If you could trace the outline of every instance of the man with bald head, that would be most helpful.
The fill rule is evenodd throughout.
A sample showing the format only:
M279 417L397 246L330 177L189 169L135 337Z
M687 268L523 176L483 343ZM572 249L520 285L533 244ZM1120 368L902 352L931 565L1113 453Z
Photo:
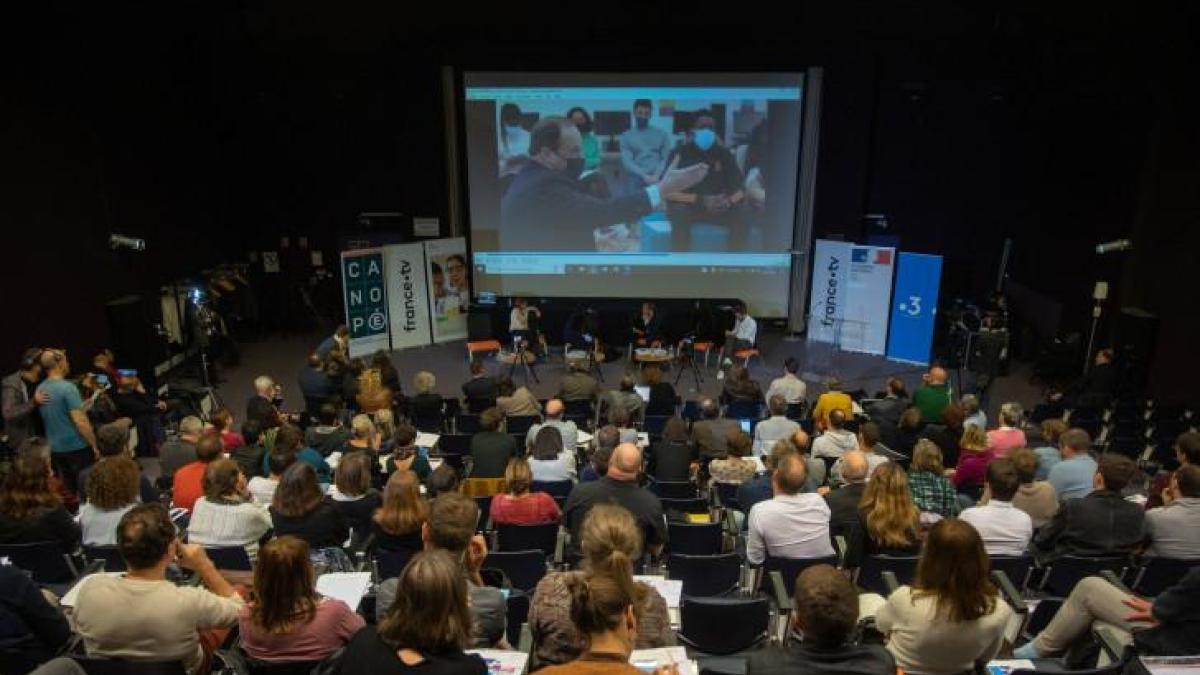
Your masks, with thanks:
M756 504L750 511L746 555L751 564L761 564L767 556L787 558L815 558L835 555L830 534L830 507L820 495L802 492L807 480L807 471L803 456L798 453L788 453L781 458L772 475L773 498Z
M833 536L847 536L858 524L858 507L865 489L870 467L867 456L861 450L851 450L842 455L841 461L841 477L844 482L841 488L827 492L824 496L830 510L830 529Z
M563 447L565 451L572 453L576 451L578 439L578 429L576 424L572 421L564 419L565 406L560 399L550 399L545 406L545 422L531 426L525 440L525 447L532 447L534 439L543 426L548 426L556 428L562 437Z
M923 384L914 392L911 403L921 411L922 421L927 424L940 422L943 409L951 403L951 396L946 369L935 365L923 378Z
M642 453L636 445L629 443L621 443L615 448L609 461L607 474L596 481L578 484L569 495L563 509L564 521L572 536L572 545L577 548L580 541L580 529L587 514L594 505L602 503L616 503L630 511L643 531L644 541L644 551L657 554L667 541L667 532L661 504L657 496L638 485L638 477L642 467Z
M682 169L668 171L658 183L614 198L599 197L586 190L579 180L583 167L581 135L573 122L564 117L550 116L541 119L530 132L529 161L516 175L503 197L501 204L500 242L506 249L532 251L561 250L563 251L596 251L594 230L618 223L636 222L643 216L665 207L665 196L682 192L700 182L708 173L708 164L701 163Z

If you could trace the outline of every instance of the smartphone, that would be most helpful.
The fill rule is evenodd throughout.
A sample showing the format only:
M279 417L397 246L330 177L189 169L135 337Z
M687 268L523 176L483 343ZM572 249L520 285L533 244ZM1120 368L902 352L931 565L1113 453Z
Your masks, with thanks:
M107 387L110 385L109 378L107 374L97 374L95 377L96 381L99 385L103 387Z

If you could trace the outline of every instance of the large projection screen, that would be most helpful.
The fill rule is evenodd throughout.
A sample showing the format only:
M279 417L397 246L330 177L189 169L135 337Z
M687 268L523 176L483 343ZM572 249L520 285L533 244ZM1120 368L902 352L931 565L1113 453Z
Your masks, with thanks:
M797 200L805 80L804 73L620 74L505 73L464 72L462 93L474 290L503 296L673 298L742 298L755 317L787 316L796 210L807 207L804 194ZM699 164L708 166L703 180L689 189L666 194L664 176ZM551 117L568 118L575 124L556 123Z

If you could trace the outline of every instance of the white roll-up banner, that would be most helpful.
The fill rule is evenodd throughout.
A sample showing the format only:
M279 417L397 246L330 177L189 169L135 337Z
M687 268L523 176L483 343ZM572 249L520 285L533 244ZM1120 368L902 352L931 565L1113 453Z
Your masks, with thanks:
M406 244L385 246L383 250L386 261L387 281L387 296L393 349L423 346L430 344L431 338L429 306L427 297L425 251L423 243Z
M374 248L343 252L341 256L346 324L350 329L349 354L353 357L366 355L380 349L389 349L388 294L385 255L383 249Z
M467 310L471 295L469 271L466 262L466 241L462 237L424 241L428 278L428 303L432 311L432 340L436 343L467 338Z
M894 249L889 247L860 246L849 242L818 240L815 247L808 333L808 340L833 344L841 350L883 355L886 346L894 265Z

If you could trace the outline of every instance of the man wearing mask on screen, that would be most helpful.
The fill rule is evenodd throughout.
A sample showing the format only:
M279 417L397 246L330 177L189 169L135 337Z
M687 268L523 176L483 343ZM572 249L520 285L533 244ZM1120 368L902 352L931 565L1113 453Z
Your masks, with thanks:
M501 242L506 250L527 251L596 251L594 229L620 223L632 222L661 207L663 194L684 192L705 178L707 166L701 163L667 173L659 184L647 186L633 193L609 199L598 197L585 191L578 180L583 168L580 132L570 120L558 116L541 119L532 129L529 152L532 161L519 172L501 202Z
M657 183L666 165L672 144L669 134L663 129L650 125L652 106L650 99L639 99L634 102L633 111L634 126L622 133L619 140L621 153L622 167L625 173L625 184L627 192L636 192L645 186Z
M673 226L672 251L689 251L693 249L692 234L693 225L703 223L729 227L729 240L722 250L742 250L745 225L740 210L745 198L743 175L732 153L723 143L717 133L715 117L708 109L702 109L693 113L691 130L688 135L688 141L681 146L671 168L684 168L703 163L710 168L705 178L687 191L677 193L663 192L671 206L669 213Z

